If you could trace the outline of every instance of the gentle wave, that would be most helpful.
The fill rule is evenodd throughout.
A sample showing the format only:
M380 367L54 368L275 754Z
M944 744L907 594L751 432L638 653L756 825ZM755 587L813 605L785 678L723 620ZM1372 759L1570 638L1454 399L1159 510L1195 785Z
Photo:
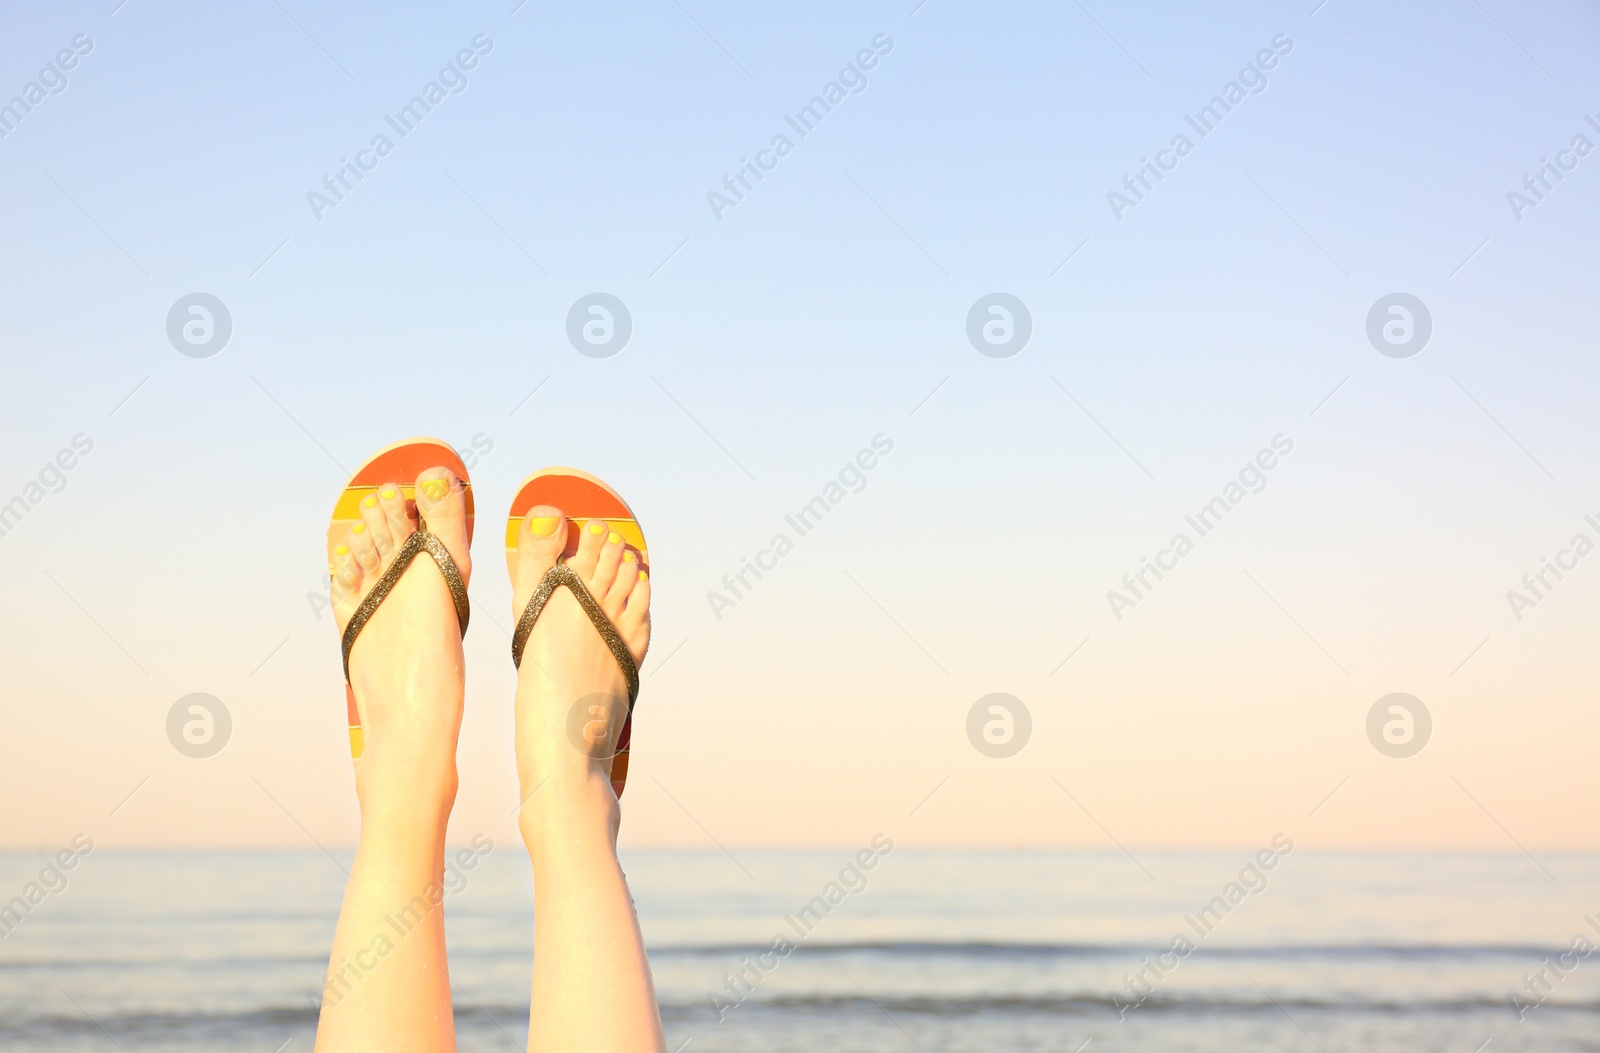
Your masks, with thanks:
M1168 950L1168 943L1134 944L1035 943L968 941L858 941L798 944L797 953L806 958L876 955L888 958L941 958L994 960L1030 960L1046 958L1123 959ZM1412 961L1465 961L1487 959L1538 960L1567 953L1571 947L1506 944L1304 944L1247 946L1204 946L1203 957L1254 960L1338 961L1377 960ZM326 955L164 956L22 958L0 961L0 972L39 969L119 968L161 966L174 968L240 966L245 967L326 965ZM652 958L752 957L771 951L771 942L657 945L647 948ZM491 960L531 958L532 948L478 948L456 951L462 959Z
M270 966L299 967L309 965L325 967L328 961L328 954L224 956L183 956L169 953L159 955L110 958L106 957L13 959L0 962L0 973L46 969L72 970L77 969L124 968L201 968L212 969L223 967L260 968Z
M741 1012L748 1007L826 1011L858 1010L939 1016L956 1016L987 1012L1056 1014L1115 1012L1126 1003L1125 995L1102 995L1051 996L989 995L972 997L866 996L838 995L753 997L739 1006ZM1152 995L1133 1012L1140 1014L1163 1013L1267 1013L1280 1015L1284 1009L1317 1012L1396 1014L1426 1014L1489 1011L1512 1014L1505 997L1465 997L1412 1000L1317 997L1252 998L1248 997L1187 998ZM1539 1009L1600 1014L1600 1002L1557 1002L1551 999ZM662 1011L690 1009L691 1004L662 1002Z
M806 955L880 954L888 957L935 956L966 958L1114 958L1168 950L1170 940L1143 944L1101 944L958 941L859 941L799 944L799 950ZM1238 946L1204 946L1203 956L1251 959L1325 959L1345 961L1357 959L1452 960L1487 958L1538 958L1566 953L1571 948L1507 944L1375 944L1326 944ZM654 946L648 949L652 957L669 955L689 957L769 952L772 944L722 944Z
M753 997L732 1010L742 1015L777 1012L890 1014L912 1017L957 1017L984 1014L1066 1016L1116 1016L1119 1006L1112 996L871 997L840 995ZM237 1013L149 1013L99 1014L93 1022L80 1015L53 1014L25 1017L12 1013L0 1022L0 1039L24 1039L48 1036L108 1034L131 1038L185 1033L190 1035L310 1027L316 1025L317 1010L309 1007L269 1007ZM1262 998L1163 998L1157 994L1132 1011L1139 1016L1281 1015L1284 1011L1388 1016L1475 1013L1511 1014L1506 999L1481 997L1415 1000L1308 997ZM458 1023L493 1025L527 1020L528 1004L485 1004L468 1002L454 1007ZM682 1021L715 1015L706 998L687 1002L662 1001L664 1019ZM1547 1001L1539 1010L1545 1016L1559 1013L1600 1015L1600 1001L1584 1003Z

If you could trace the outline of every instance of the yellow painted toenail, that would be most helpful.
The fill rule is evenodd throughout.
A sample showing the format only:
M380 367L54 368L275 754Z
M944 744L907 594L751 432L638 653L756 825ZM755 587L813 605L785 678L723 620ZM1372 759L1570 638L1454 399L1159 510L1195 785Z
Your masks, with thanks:
M621 535L615 532L611 532L608 537L608 543L613 544L619 544L623 541Z
M599 522L590 522L587 529L593 534L598 535L605 532L606 528L604 524Z
M623 561L628 562L634 561L635 557L632 551L625 550L622 557Z
M365 532L367 526L363 523L357 523L352 526L351 530L352 534L360 534Z
M444 480L440 479L426 480L421 484L424 494L431 500L442 500L449 492L449 484Z
M363 507L372 508L377 506L377 500L376 496L369 494L362 500Z
M561 522L561 517L530 517L528 521L530 530L535 536L544 537L553 536Z
M390 500L396 497L396 491L391 488L382 491L381 495L385 500Z
M638 575L638 581L643 582L648 581L648 577L647 573L641 570Z
M348 546L341 544L337 546L336 545L335 554L339 556L344 556L349 554L350 550Z

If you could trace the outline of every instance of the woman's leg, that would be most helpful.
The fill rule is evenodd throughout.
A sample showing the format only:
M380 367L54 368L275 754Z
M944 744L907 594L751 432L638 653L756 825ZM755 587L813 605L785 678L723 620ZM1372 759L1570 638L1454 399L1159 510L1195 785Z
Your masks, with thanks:
M361 825L359 844L335 934L316 1042L319 1053L455 1050L455 1037L443 922L443 859L445 828L457 787L455 751L462 709L464 676L458 621L450 593L432 560L419 554L367 623L351 652L350 673L363 728L364 749L355 766ZM340 630L416 524L397 486L383 486L336 557L335 610ZM470 572L461 486L445 469L431 469L418 477L416 502L430 528L451 554L465 578Z
M562 588L550 598L524 649L516 696L516 748L523 803L518 817L534 870L536 943L532 985L529 1050L547 1053L600 1050L623 1053L664 1050L664 1038L650 972L634 908L614 850L620 811L609 781L611 752L627 711L627 687L617 661L569 591ZM637 662L642 662L649 637L649 584L619 537L586 530L570 563L618 629ZM516 618L562 549L568 530L579 529L553 507L533 508L522 521L513 591Z

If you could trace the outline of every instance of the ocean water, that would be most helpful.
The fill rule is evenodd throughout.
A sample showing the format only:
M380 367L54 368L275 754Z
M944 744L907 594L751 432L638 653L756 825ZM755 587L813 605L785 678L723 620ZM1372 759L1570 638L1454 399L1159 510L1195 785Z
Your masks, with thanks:
M889 852L868 872L842 874L854 851L632 851L624 859L650 952L671 1051L717 1051L1136 1051L1537 1051L1600 1050L1600 953L1589 956L1585 939L1600 940L1600 856L1326 854L1297 851L1240 878L1253 853ZM319 852L126 854L102 850L89 855L0 942L0 1051L308 1051L313 1043L318 995L348 858ZM520 846L500 845L453 881L446 908L461 1050L523 1049L533 936L530 872ZM0 898L19 894L45 859L24 854L0 856ZM810 900L838 900L820 920L790 922ZM795 946L785 957L769 953L780 934ZM1170 952L1179 933L1194 945L1181 958ZM729 990L726 978L743 967L748 982ZM1144 967L1149 982L1129 987L1129 975ZM1229 909L1198 913L1219 895ZM1527 987L1529 974L1544 969L1545 984ZM1167 969L1143 965L1165 951Z

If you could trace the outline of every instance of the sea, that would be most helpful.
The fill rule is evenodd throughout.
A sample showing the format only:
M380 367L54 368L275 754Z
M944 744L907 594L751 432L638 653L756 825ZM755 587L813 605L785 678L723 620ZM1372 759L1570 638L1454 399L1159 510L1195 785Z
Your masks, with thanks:
M634 850L622 857L651 959L670 1052L705 1053L734 1050L926 1053L1052 1051L1495 1053L1600 1050L1600 857L1590 855L1343 853L1261 849L1207 852L931 851L863 845L817 850ZM130 853L96 848L24 916L0 921L0 1050L289 1053L311 1050L328 948L350 859L347 851ZM524 1050L534 930L529 860L520 845L495 845L452 878L445 908L460 1050ZM0 902L24 893L49 856L0 854Z

